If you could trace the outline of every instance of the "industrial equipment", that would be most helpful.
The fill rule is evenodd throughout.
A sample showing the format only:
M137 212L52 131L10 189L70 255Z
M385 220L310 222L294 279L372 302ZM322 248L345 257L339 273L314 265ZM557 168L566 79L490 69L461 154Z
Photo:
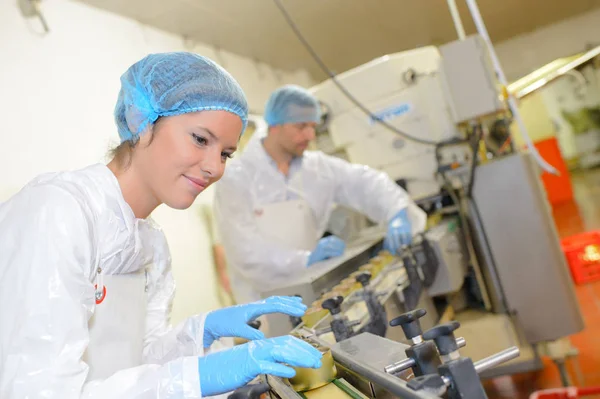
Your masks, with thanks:
M314 87L311 91L326 105L328 126L320 128L317 143L322 151L385 171L406 190L429 215L428 243L437 243L433 252L441 267L433 276L435 281L428 287L421 287L426 297L433 297L440 318L446 309L461 322L470 345L464 352L476 360L513 345L521 347L522 355L516 362L483 373L486 377L541 368L539 354L558 341L581 330L583 323L572 284L540 178L541 171L532 154L514 152L490 153L484 143L493 124L512 117L504 103L506 89L499 84L483 40L476 35L437 48L426 47L383 57L344 73ZM415 143L379 123L380 118L402 133L437 144ZM339 89L340 84L374 114L369 117ZM448 222L458 220L459 234L449 234ZM417 306L404 297L400 308L406 312ZM407 288L417 290L424 280L420 275L418 281L410 281ZM406 253L399 253L407 274L411 275ZM571 348L557 356L563 358L574 353Z
M262 382L242 388L229 397L239 399L252 399L266 393L271 398L423 398L446 397L450 399L468 398L473 399L487 399L478 375L485 370L519 356L518 348L510 347L490 357L474 363L470 358L461 356L459 348L465 348L466 342L462 337L456 338L454 332L460 327L457 322L439 325L423 333L419 321L427 313L421 308L395 318L390 324L391 328L401 326L410 343L403 344L366 332L350 337L333 344L321 340L312 328L300 327L291 332L295 336L312 344L324 353L322 367L316 370L298 369L296 376L288 380L270 376L262 376Z
M379 338L397 342L404 340L397 330L385 327L387 322L417 308L426 308L425 328L453 318L462 323L462 330L469 345L462 352L477 361L513 346L520 348L521 357L502 366L487 369L481 376L489 377L541 368L540 354L557 347L568 349L552 353L553 358L562 359L573 354L569 345L556 345L583 328L583 322L539 175L541 171L530 153L489 153L483 144L490 128L499 120L512 117L504 105L503 87L498 83L483 40L476 35L438 48L426 47L383 57L342 74L313 88L313 92L326 106L328 124L319 129L317 144L322 151L385 171L406 190L429 215L428 230L411 246L394 255L380 252L384 231L377 225L349 234L354 238L343 257L326 261L308 269L307 274L283 287L263 292L261 296L280 295L299 295L310 308L301 322L278 315L268 315L268 335L282 335L295 328L309 329L316 338L335 346L369 333ZM369 117L337 88L342 85L374 113ZM416 143L380 124L381 119L411 137L417 137L426 142ZM451 374L453 370L445 369L441 376Z
M488 35L475 0L466 0L479 34L466 37L453 0L447 0L460 40L438 47L430 46L381 57L337 76L330 72L299 32L284 8L280 7L289 24L330 79L312 88L313 94L324 104L323 124L317 128L317 147L324 152L384 171L410 194L429 215L427 231L396 255L380 251L384 232L342 209L333 217L347 220L332 225L343 226L345 240L351 237L345 256L310 267L306 275L284 286L261 293L264 298L271 295L299 295L310 308L300 321L273 314L266 317L269 335L290 333L331 352L337 374L304 386L267 375L261 384L245 388L246 398L255 397L248 390L267 392L273 398L319 397L384 398L487 398L479 379L541 368L540 353L548 353L557 361L573 354L566 337L583 329L583 322L540 179L541 171L557 171L542 159L531 142ZM516 153L506 128L514 117L530 152ZM298 393L307 385L317 388ZM462 337L453 336L459 326Z
M365 331L396 340L404 339L398 333L387 328L388 321L417 306L424 307L431 313L423 323L428 327L434 326L438 319L432 299L423 291L423 287L434 287L443 292L451 282L438 282L438 270L443 277L455 273L450 259L454 254L446 257L447 249L440 244L440 235L451 237L458 242L460 229L456 228L452 233L442 234L441 230L447 229L447 223L442 223L422 236L416 237L414 243L404 250L404 259L382 250L384 231L377 226L362 230L357 235L357 239L349 244L343 256L315 264L304 275L285 286L260 292L263 298L276 295L299 295L309 307L301 325L316 330L318 335L330 342L340 341L335 335L348 337ZM284 335L299 325L298 321L280 314L265 315L266 334L270 336ZM467 267L462 262L457 269L463 270Z

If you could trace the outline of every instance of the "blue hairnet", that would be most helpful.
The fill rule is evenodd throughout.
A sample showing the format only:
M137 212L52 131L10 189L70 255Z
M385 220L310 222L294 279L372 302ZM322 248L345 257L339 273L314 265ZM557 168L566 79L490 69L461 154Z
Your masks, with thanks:
M274 91L271 95L265 107L265 120L269 126L279 125L289 123L320 122L321 114L320 106L316 98L304 88L293 85L286 85Z
M222 110L230 112L240 117L243 123L242 134L247 124L248 108L245 94L235 79L221 67L206 57L186 52L172 52L148 55L130 67L121 77L121 88L115 110L115 118L121 141L136 140L148 125L152 124L160 117L209 110Z

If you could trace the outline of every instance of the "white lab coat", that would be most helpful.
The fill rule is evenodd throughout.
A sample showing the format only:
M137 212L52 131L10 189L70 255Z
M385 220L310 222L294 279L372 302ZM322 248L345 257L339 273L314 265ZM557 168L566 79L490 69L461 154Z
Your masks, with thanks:
M169 250L163 233L149 220L137 220L122 195L116 178L105 165L95 165L79 171L41 175L0 207L0 397L4 399L43 398L69 399L74 398L201 398L197 357L205 353L203 346L204 315L190 318L174 329L169 326L170 306L174 295L175 285L171 271ZM139 365L121 370L103 379L89 379L90 368L84 360L90 338L89 321L96 308L95 289L97 266L107 275L121 275L146 271L145 327Z
M224 176L216 185L214 204L217 224L225 250L232 287L236 301L242 303L259 299L259 292L286 284L291 278L301 275L306 269L309 251L302 249L292 250L262 234L263 228L257 224L257 219L265 206L301 198L307 201L317 224L315 242L323 235L335 203L360 211L376 223L385 223L407 206L414 234L425 229L426 215L409 197L407 193L385 174L363 165L356 165L318 151L306 151L302 158L295 159L291 164L289 178L283 175L265 150L260 139L250 141L244 152L227 166ZM289 230L298 227L286 225L288 221L283 216L279 222ZM280 226L273 226L273 230L282 235Z

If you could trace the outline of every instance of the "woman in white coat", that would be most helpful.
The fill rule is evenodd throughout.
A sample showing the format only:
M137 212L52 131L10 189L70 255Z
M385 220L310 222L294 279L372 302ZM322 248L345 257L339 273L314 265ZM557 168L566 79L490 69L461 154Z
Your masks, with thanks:
M227 158L233 153L247 122L247 104L241 88L227 72L208 59L190 53L152 54L132 66L121 78L122 85L114 115L122 142L109 165L98 164L77 171L40 175L0 207L0 396L4 398L199 398L235 390L263 372L289 378L294 370L286 366L319 367L321 354L309 345L290 336L266 340L263 334L246 323L264 314L278 312L299 316L306 307L294 298L279 297L195 316L172 329L168 322L175 286L171 272L169 249L162 231L148 218L160 203L179 210L189 208L198 195L222 176ZM226 350L209 354L211 344L220 337L240 336L255 341Z

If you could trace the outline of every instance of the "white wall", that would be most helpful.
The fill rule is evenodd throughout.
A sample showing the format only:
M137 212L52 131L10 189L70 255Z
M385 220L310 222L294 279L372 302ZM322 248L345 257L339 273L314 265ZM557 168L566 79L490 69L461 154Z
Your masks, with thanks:
M285 73L227 52L217 53L209 47L201 45L187 46L181 38L142 25L136 22L68 0L47 0L41 3L51 31L45 36L38 21L22 19L14 0L0 0L0 107L2 114L0 139L0 203L41 172L78 168L104 160L107 150L116 143L117 134L112 115L119 88L119 78L127 67L150 52L189 50L213 58L232 73L246 91L251 109L260 111L271 90L284 83L295 83L306 86L314 84L306 72ZM172 251L174 271L178 284L178 291L173 310L173 321L177 322L188 315L217 307L212 259L207 229L201 218L199 204L187 211L175 211L159 207L154 217L164 228ZM203 198L201 202L210 203L211 198Z
M572 55L578 52L585 51L587 45L600 46L600 9L567 19L563 21L505 41L495 44L495 48L508 79L515 80L552 61L557 58Z

